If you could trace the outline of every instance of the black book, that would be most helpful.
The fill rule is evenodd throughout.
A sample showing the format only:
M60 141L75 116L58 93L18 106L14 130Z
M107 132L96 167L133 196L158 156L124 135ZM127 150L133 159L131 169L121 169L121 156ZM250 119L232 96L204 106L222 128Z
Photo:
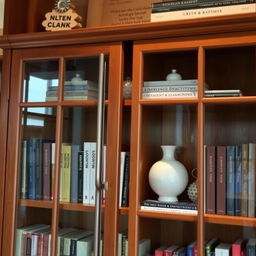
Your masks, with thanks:
M128 205L129 189L129 178L130 170L129 172L130 166L130 156L128 152L125 156L124 171L123 184L122 193L122 197L121 206L123 207L127 207Z
M78 203L83 203L83 179L84 173L83 162L83 158L84 152L83 151L79 151L78 154L78 181L77 185L79 186L77 186L78 192Z

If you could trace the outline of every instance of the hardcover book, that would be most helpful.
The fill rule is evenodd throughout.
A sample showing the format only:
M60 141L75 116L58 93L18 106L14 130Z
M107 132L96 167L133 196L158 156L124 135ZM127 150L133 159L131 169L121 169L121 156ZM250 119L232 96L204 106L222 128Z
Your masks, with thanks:
M247 144L242 144L242 182L241 207L241 216L243 216L247 217L248 215L248 171L249 173L248 167L248 163L249 145Z

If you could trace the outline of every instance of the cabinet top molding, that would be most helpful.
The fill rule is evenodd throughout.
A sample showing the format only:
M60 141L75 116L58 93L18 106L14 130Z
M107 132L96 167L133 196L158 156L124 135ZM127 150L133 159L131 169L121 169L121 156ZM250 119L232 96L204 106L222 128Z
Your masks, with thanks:
M68 45L91 43L101 43L131 40L171 38L175 39L186 36L207 36L226 33L237 33L242 32L246 33L251 32L255 32L256 22L256 13L254 14L233 15L227 16L206 18L167 22L159 22L139 24L130 25L110 26L90 28L85 28L68 31L48 32L41 32L4 35L0 37L0 47L5 49L18 48L25 48L51 46Z

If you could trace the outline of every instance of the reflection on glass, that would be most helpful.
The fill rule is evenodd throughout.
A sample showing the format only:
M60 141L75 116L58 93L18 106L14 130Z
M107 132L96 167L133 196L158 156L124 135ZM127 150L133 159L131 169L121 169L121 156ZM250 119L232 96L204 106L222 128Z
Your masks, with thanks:
M52 183L54 162L55 142L55 125L56 121L55 110L54 108L44 108L23 108L22 113L22 133L23 137L21 141L20 188L20 199L41 200L52 200Z
M58 60L48 60L46 61L33 61L25 63L25 69L23 81L23 95L22 102L36 102L53 101L57 101L58 87Z
M79 58L67 59L66 62L65 83L64 84L64 100L96 100L98 97L98 88L99 66L99 57L97 56L95 57L83 58Z

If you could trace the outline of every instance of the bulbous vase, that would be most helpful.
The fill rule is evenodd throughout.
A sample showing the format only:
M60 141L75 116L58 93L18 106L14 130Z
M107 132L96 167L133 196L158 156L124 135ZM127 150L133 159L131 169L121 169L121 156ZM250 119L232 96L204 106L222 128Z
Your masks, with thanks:
M176 160L174 155L176 149L176 145L162 145L161 148L163 152L163 156L161 160L154 163L149 172L149 183L152 189L155 193L159 195L158 201L163 201L174 202L178 201L177 196L181 194L185 189L188 183L188 174L186 169L183 164Z

